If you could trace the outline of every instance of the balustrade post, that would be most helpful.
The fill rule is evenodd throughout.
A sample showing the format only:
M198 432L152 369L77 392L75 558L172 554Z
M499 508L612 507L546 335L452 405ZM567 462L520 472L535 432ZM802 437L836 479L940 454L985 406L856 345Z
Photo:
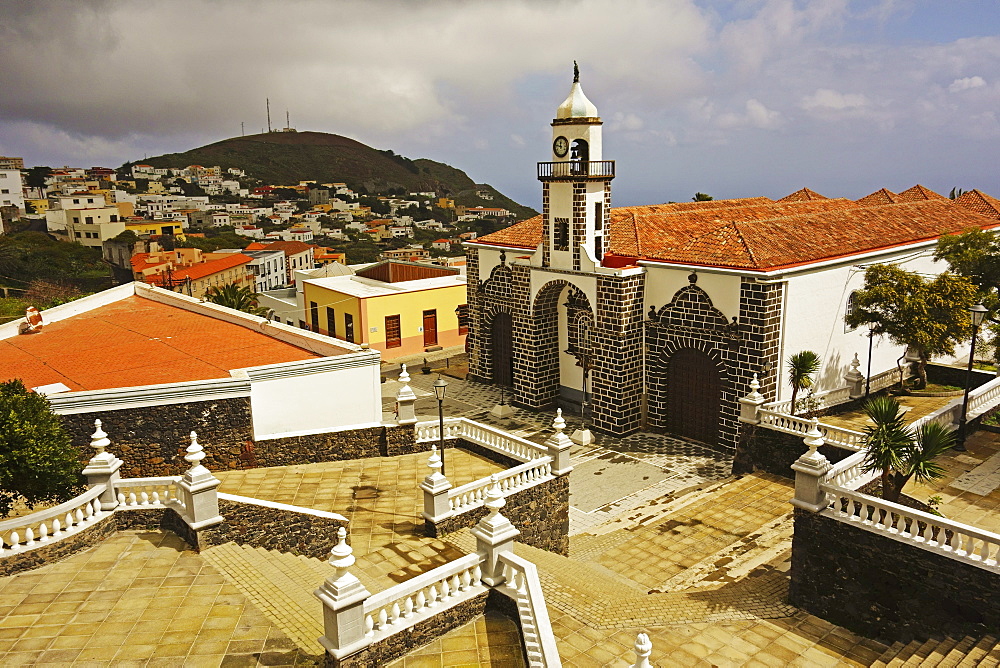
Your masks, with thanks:
M830 470L831 464L817 449L825 443L823 437L818 428L818 419L813 417L811 426L804 439L805 444L810 448L790 466L795 472L795 496L790 502L796 507L814 512L818 512L826 508L827 504L825 495L820 486L826 473Z
M417 419L415 413L415 404L417 397L409 385L411 379L407 371L406 363L401 364L401 371L398 379L402 384L396 395L396 412L397 424L403 425L416 423Z
M119 470L124 462L104 449L111 443L106 434L101 427L101 420L97 419L95 423L95 431L92 435L91 447L95 449L96 453L89 461L82 474L87 478L88 487L92 488L101 484L107 484L106 490L98 497L102 510L107 511L112 510L118 506L117 494L115 488L115 484L120 478Z
M756 372L750 384L751 392L746 396L738 400L741 405L739 418L739 421L749 424L759 424L760 420L758 410L766 401L765 397L759 393L760 384Z
M451 516L452 512L450 507L448 493L452 486L446 477L441 473L442 463L437 451L437 444L432 444L432 452L427 465L433 470L420 485L424 495L424 511L422 515L426 521L435 524L444 520Z
M340 659L356 652L369 645L371 641L366 637L364 604L371 594L357 578L347 571L355 562L352 549L346 542L346 531L343 526L337 530L338 542L331 550L329 563L336 568L336 574L326 579L314 593L324 606L324 635L318 640L334 659Z
M864 385L865 377L859 372L860 362L856 352L850 366L850 370L845 374L845 378L849 391L849 395L851 399L857 399L864 395Z
M634 644L634 649L636 656L636 662L629 668L652 668L649 660L652 650L652 645L646 633L639 633Z
M200 462L206 456L202 446L198 443L196 432L190 432L191 442L184 459L192 465L177 484L184 506L184 518L189 527L195 530L220 523L224 521L219 512L217 488L221 482Z
M497 475L493 474L484 505L488 510L488 514L476 524L470 532L477 538L477 552L484 558L482 582L488 586L496 586L504 582L503 567L499 560L500 554L513 552L513 541L520 533L507 518L498 513L505 504L504 496L499 486Z
M561 409L557 409L557 415L553 422L553 427L555 431L545 442L549 455L552 459L552 474L559 476L570 473L573 469L570 459L570 454L573 443L569 437L564 432L566 425Z

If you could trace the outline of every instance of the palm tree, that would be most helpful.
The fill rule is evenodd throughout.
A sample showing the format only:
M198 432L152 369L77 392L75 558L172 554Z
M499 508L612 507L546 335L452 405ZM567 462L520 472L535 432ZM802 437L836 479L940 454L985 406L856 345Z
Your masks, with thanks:
M906 427L899 403L895 398L883 396L874 398L865 404L864 410L874 424L865 428L865 439L867 454L863 467L865 472L878 471L881 479L882 498L894 502L898 501L904 487L911 478L924 483L944 476L944 469L934 460L954 445L954 433L948 428L938 423L925 423L915 431Z
M211 302L234 309L260 316L266 315L266 310L258 305L258 294L248 287L232 283L221 286L212 286L205 291L205 299Z
M807 350L791 355L786 362L789 382L792 388L791 405L791 412L794 416L796 409L796 399L799 391L813 386L814 382L813 375L817 373L820 367L820 358L816 353Z

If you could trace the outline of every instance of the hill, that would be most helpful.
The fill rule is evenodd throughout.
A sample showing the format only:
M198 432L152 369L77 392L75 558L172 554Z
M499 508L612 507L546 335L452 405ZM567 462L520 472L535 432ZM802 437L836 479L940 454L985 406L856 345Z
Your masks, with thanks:
M241 168L250 176L268 184L279 185L297 184L301 180L317 180L321 182L343 182L356 191L385 192L400 187L406 192L434 191L467 206L505 207L522 220L538 213L506 197L487 184L477 184L462 171L446 164L426 159L412 160L388 150L380 151L352 139L338 135L318 132L276 132L231 138L181 153L172 153L145 159L144 163L160 168L174 167L179 168L194 164ZM495 199L487 200L477 196L477 190L490 191Z

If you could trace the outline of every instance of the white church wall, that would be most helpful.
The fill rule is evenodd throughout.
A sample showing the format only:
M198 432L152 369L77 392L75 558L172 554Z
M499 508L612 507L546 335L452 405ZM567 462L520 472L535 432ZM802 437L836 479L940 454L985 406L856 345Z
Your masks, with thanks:
M792 355L803 350L811 350L820 356L822 365L817 381L816 392L842 387L853 356L857 353L862 374L867 373L868 355L868 331L866 326L851 330L843 323L850 293L863 288L865 268L859 265L842 265L792 276L787 280L785 317L781 356L783 384L779 391L779 399L790 399L791 390L786 381L786 361ZM936 275L948 269L946 263L933 261L931 250L883 255L866 261L865 266L879 262L891 262L905 269L927 275ZM898 359L905 351L903 347L892 343L885 337L876 337L873 343L871 370L872 376L895 367ZM950 363L964 356L960 346L958 358L951 356L937 359L944 363Z
M690 284L688 277L691 273L691 269L677 269L650 264L646 265L645 294L645 310L648 314L649 306L654 306L657 311L671 301L676 292ZM739 316L740 276L718 273L698 272L697 285L707 293L715 306L729 319Z

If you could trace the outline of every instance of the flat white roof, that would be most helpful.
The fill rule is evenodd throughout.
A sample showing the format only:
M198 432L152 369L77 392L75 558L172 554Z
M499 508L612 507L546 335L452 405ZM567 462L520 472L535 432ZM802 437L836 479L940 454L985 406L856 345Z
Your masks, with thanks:
M445 276L391 283L370 279L355 275L345 276L338 276L307 280L306 283L362 298L406 293L431 289L466 285L465 277L458 274Z

